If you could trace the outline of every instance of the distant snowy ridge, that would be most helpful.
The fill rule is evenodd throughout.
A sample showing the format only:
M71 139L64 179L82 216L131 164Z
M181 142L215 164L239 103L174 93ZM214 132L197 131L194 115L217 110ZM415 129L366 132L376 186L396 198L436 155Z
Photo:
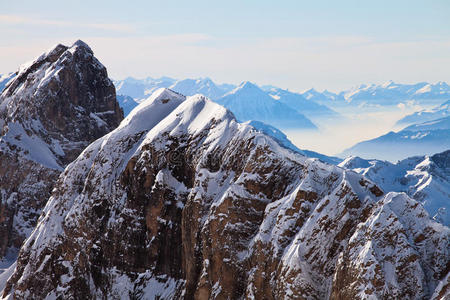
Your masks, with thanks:
M289 128L304 129L317 129L316 125L306 117L293 108L273 98L253 83L247 81L242 83L236 88L215 101L233 112L238 120L243 121L253 120L263 122L281 129Z
M171 86L176 80L172 78L167 77L155 78L148 77L144 79L136 79L132 77L128 77L122 80L115 80L114 84L116 88L117 95L126 95L136 99L143 99L148 97L156 90L160 88L165 88Z
M391 161L395 161L418 155L430 155L450 149L450 115L443 118L422 123L411 125L398 132L390 132L377 138L361 142L343 151L338 157L359 156L368 159L374 158L379 159L386 159Z
M320 122L325 120L329 122L332 121L337 121L343 118L340 114L326 106L305 98L304 95L277 88L272 88L266 92L273 98L285 104L294 109L298 112L306 116L314 121Z
M184 95L189 96L197 94L201 94L220 103L221 99L228 93L237 88L235 85L227 84L216 84L209 78L174 80L166 77L162 79L156 79L148 78L140 80L129 77L123 80L115 81L116 88L120 105L125 110L125 115L135 106L149 96L149 94L159 88L169 88ZM342 118L339 114L326 106L319 104L314 101L305 99L301 94L292 92L271 86L270 88L266 86L265 88L258 88L253 96L248 95L245 97L259 97L268 98L265 96L270 96L274 100L278 100L279 102L288 106L309 119L320 121L324 119L331 120ZM126 96L134 97L134 104ZM268 120L267 119L254 119L260 121ZM122 104L126 98L127 102ZM267 95L262 96L263 92ZM230 107L232 111L234 107Z
M434 219L448 226L450 225L450 149L444 152L430 156L420 156L408 158L400 161L395 164L386 161L376 160L367 160L357 157L350 157L344 160L339 166L353 170L363 175L379 185L383 190L388 191L405 192L410 196L420 202L428 212Z
M311 89L301 93L306 99L311 100L328 105L341 105L346 104L358 105L367 101L368 104L387 106L392 105L396 105L406 100L445 100L450 98L450 86L446 83L441 81L434 84L424 82L413 84L399 84L392 81L388 81L382 84L363 84L350 89L342 91L338 93L334 93L326 91L321 92Z
M409 125L415 123L420 123L434 120L442 118L450 115L450 99L440 105L428 110L422 110L406 116L401 119L397 121L396 125Z
M169 87L170 89L180 93L187 96L192 96L196 94L202 94L210 99L215 100L221 97L236 87L233 85L225 84L219 85L214 83L211 79L207 78L202 78L200 79L189 79L179 80Z

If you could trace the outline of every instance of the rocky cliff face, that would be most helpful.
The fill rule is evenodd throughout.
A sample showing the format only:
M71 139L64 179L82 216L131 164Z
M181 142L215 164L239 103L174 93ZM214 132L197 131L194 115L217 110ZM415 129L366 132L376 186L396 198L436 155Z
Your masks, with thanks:
M6 255L14 257L14 252L31 232L36 224L39 216L61 171L80 154L83 149L93 141L116 128L123 118L123 114L116 101L114 85L108 78L106 68L95 58L91 49L83 41L78 41L71 46L58 45L28 64L21 67L14 79L8 83L0 96L0 252L0 259Z
M93 143L61 174L36 228L21 250L20 256L3 292L3 296L18 299L45 298L84 299L97 298L120 299L333 299L382 298L425 299L433 296L437 299L449 293L449 228L432 221L419 203L404 194L390 193L386 195L375 185L359 174L306 157L281 147L277 142L246 124L237 123L229 111L201 96L185 97L167 89L161 89L131 113L116 130Z

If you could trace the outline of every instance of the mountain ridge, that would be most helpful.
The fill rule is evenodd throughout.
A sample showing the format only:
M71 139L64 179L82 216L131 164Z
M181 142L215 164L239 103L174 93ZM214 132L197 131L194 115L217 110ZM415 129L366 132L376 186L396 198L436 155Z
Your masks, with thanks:
M448 244L450 229L432 221L416 201L401 193L384 193L374 184L361 175L311 159L282 147L275 140L246 124L238 123L231 112L200 95L184 98L170 90L160 90L155 96L140 104L115 130L91 144L61 175L36 229L23 246L16 266L5 286L3 297L31 298L50 297L160 298L165 299L265 297L275 299L297 296L312 298L420 297L425 298L450 292L444 288L446 267L449 260ZM390 257L390 268L384 268L386 254ZM150 123L141 123L140 119L154 120Z

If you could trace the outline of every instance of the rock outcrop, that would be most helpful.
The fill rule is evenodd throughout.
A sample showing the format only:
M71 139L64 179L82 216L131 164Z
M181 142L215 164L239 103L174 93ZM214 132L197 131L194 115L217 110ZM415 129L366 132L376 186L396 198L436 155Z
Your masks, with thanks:
M186 98L168 89L161 89L135 109L116 130L94 142L61 174L36 228L22 248L16 266L3 291L3 296L18 299L107 299L331 299L386 298L421 299L448 294L449 248L450 229L431 220L421 205L404 194L389 193L385 195L377 186L357 173L323 163L281 147L276 141L247 124L238 123L230 112L200 95Z
M123 118L123 113L116 100L115 89L107 74L106 68L95 58L91 49L83 41L78 41L71 46L58 45L28 64L21 67L17 74L6 86L0 96L0 260L6 256L12 258L26 237L31 233L61 171L80 154L85 147L95 140L116 128Z

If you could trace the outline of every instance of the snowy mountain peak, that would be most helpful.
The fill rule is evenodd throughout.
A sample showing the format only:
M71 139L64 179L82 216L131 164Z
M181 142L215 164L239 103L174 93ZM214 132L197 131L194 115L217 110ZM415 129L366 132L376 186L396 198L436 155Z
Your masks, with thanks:
M345 160L341 162L338 166L348 169L353 169L366 168L371 166L370 162L368 160L360 158L361 157L355 156L350 156L345 159Z
M245 81L241 83L238 87L238 88L243 89L260 89L257 85L249 81Z
M264 94L264 98L268 96L267 95L263 90L253 83L249 81L245 81L241 83L241 84L231 91L224 96L225 97L232 94L237 95L250 95L254 97L262 97Z
M81 40L77 40L71 47L71 48L78 47L84 48L85 50L91 53L93 53L92 49L85 42Z
M272 95L264 91L256 85L250 82L246 81L233 90L215 101L224 106L234 113L239 121L245 121L254 120L264 122L273 126L281 128L292 128L313 129L317 128L310 120L293 108L276 99L279 95Z
M127 134L136 133L153 128L156 124L164 118L183 102L186 98L185 96L166 88L160 88L149 97L132 110L128 116L123 120L119 126L119 128L127 128L126 130Z
M314 94L319 92L314 88L309 88L311 89L308 89L301 93L314 93Z
M143 102L153 102L159 100L160 100L164 103L165 103L172 100L178 100L183 101L185 98L185 96L172 90L168 88L161 88L157 90L146 100Z
M89 143L103 136L118 126L124 115L116 100L115 89L107 74L106 68L95 58L91 49L84 42L79 41L69 47L59 44L21 68L17 76L12 79L0 95L0 201L1 205L0 232L0 261L7 252L14 256L22 242L31 232L40 214L61 171L80 154Z
M23 245L16 265L10 269L2 296L21 299L59 298L154 299L264 299L267 294L273 299L286 299L298 294L307 299L358 299L357 295L371 295L375 298L429 298L442 279L448 260L448 229L430 220L418 203L401 194L389 194L384 198L381 190L362 175L306 157L282 147L271 138L247 124L238 124L228 110L200 95L188 97L184 100L169 90L161 90L133 111L129 122L91 144L62 174L36 228ZM129 131L129 126L139 114L150 124L144 132Z
M123 117L115 98L114 87L107 75L106 68L94 57L91 49L83 41L78 41L70 47L59 44L41 55L27 66L21 69L16 77L12 79L0 96L0 115L4 116L2 120L9 129L2 138L10 143L17 144L30 158L46 165L58 168L73 159L72 155L67 156L68 153L79 153L79 146L73 146L75 141L87 143L94 138L98 138L116 126ZM22 129L29 137L32 132L43 141L41 150L35 150L36 142L28 141L25 137L18 141L12 135L21 135ZM55 144L54 138L60 142ZM92 127L90 131L86 127ZM79 120L86 118L83 122Z
M388 81L382 84L381 87L384 88L388 88L395 85L395 84L392 80L388 80Z

